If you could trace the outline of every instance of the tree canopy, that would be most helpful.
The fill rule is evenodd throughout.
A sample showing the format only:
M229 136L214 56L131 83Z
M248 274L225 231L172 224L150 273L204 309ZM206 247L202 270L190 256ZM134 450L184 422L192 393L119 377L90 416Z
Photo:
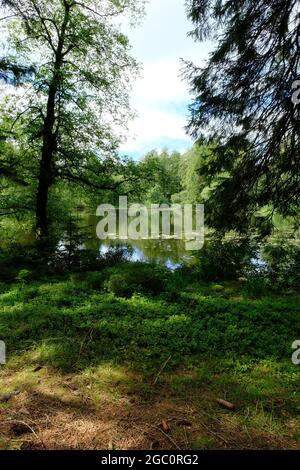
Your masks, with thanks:
M300 189L300 128L299 109L292 100L293 85L300 73L300 13L298 0L223 0L187 0L188 15L195 27L191 33L197 42L211 37L216 42L207 64L202 69L191 63L186 64L185 72L195 98L190 107L189 133L197 140L205 139L216 143L216 150L202 167L201 172L208 182L218 179L207 205L208 222L215 227L245 229L253 222L253 217L262 207L268 207L270 218L274 210L286 216L298 214Z
M117 149L130 116L129 99L130 85L139 67L130 54L130 46L127 38L120 31L115 19L124 12L136 17L141 13L142 3L130 0L81 1L71 0L55 0L48 2L41 0L6 0L1 3L7 10L4 20L8 42L8 53L1 60L3 74L14 71L14 64L19 64L15 68L16 74L26 71L29 63L32 76L19 90L12 86L2 107L4 117L1 127L2 140L9 140L15 143L15 154L27 155L23 161L23 167L30 166L30 177L36 192L36 228L39 236L47 235L49 225L47 216L49 192L54 183L60 180L96 189L113 189L122 184ZM1 174L8 176L12 171L12 161L1 163Z

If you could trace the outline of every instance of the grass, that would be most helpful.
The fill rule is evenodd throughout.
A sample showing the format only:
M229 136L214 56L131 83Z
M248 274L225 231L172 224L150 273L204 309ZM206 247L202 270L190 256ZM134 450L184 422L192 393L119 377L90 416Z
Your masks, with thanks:
M300 337L300 296L262 293L257 297L249 296L244 282L200 284L183 272L169 273L158 267L122 263L116 267L104 269L100 272L71 274L57 278L30 280L26 274L18 282L0 285L0 337L7 345L8 363L0 369L0 395L17 389L21 393L0 406L2 421L0 428L0 448L17 448L150 448L152 444L162 448L174 448L174 442L181 448L207 449L218 448L299 448L300 420L299 368L291 363L291 343ZM36 432L15 433L14 428L16 419L28 424ZM234 412L222 409L216 402L216 397L228 400L237 405ZM172 433L167 437L161 432L160 423L167 419ZM59 444L57 434L62 432L65 438Z

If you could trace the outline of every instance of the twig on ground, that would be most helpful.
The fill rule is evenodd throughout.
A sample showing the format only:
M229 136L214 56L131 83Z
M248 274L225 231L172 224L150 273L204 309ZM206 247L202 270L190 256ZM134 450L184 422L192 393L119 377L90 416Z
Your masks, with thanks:
M232 411L235 410L236 407L235 404L232 403L228 401L223 399L217 398L216 401L220 406L227 409Z
M84 337L83 341L81 343L80 348L77 359L76 363L78 363L81 356L84 345L89 335L91 340L91 336L93 332L93 328L91 328L86 334Z
M171 354L164 363L163 365L159 371L153 383L153 385L157 385L156 384L161 374L170 360L171 360L172 356Z
M158 426L158 428L163 435L168 438L173 445L179 450L181 450L180 448L173 438L166 433L160 428Z
M199 420L198 419L199 424L211 434L227 445L228 445L228 442L224 437L217 433L211 430L206 424Z
M185 440L187 448L189 448L189 443L187 435L186 428L184 425L183 427Z
M42 445L45 451L46 450L47 450L46 446L41 438L29 424L24 421L18 420L13 420L11 421L17 424L21 424L28 428L33 434Z

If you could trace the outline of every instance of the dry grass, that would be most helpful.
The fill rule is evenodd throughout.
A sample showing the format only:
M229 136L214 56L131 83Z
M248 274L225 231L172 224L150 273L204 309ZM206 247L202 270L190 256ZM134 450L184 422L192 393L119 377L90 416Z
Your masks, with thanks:
M0 449L7 449L152 449L295 449L299 446L291 437L298 423L286 427L286 433L274 433L271 426L268 431L261 426L255 426L255 417L259 420L260 412L258 408L256 416L245 415L245 410L230 412L218 408L214 402L214 396L203 387L196 396L194 392L180 394L168 386L167 380L155 386L150 383L144 383L142 377L134 376L125 370L102 366L84 373L64 376L53 370L44 367L40 371L27 370L5 373L5 390L18 387L21 392L6 403L0 405ZM181 371L182 378L192 378L188 371Z

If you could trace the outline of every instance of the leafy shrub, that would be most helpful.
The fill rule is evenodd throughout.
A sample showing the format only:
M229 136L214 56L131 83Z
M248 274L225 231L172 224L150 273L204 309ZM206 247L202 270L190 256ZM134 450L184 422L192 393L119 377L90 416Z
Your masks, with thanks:
M224 290L224 286L218 284L214 284L210 286L210 289L214 292L222 292Z
M20 270L16 278L16 280L20 281L21 282L25 283L30 281L32 277L32 272L26 269L21 269L23 270Z
M119 245L115 246L110 246L107 252L102 255L102 260L107 264L112 266L126 261L127 256L130 254L130 247L122 246L117 246Z
M243 274L245 267L249 264L254 252L254 248L249 240L235 240L226 241L216 238L215 238L206 242L203 248L198 255L198 264L195 271L197 276L200 280L205 282L225 280L232 280L236 279Z
M263 258L267 261L269 268L269 276L272 282L277 284L280 289L285 287L290 288L300 289L300 246L288 244L288 243L283 242L279 245L267 245L263 251Z
M242 293L246 296L257 298L266 295L271 291L273 290L271 285L267 278L261 273L252 273L254 274L249 274L249 276L246 283L245 282L242 289Z
M135 293L145 293L153 295L159 295L164 289L166 274L166 270L158 266L138 263L120 265L117 269L111 269L109 277L105 283L105 286L108 291L120 297L130 297Z
M109 278L105 283L105 286L108 291L115 294L116 296L123 297L130 297L135 291L139 290L139 286L137 286L132 284L132 279L126 274L123 275L119 274L112 274Z
M70 275L70 280L75 283L77 282L81 282L86 284L89 288L96 290L102 290L104 281L105 281L105 275L103 271L97 272L98 271L95 271L91 272L82 272L74 273Z

